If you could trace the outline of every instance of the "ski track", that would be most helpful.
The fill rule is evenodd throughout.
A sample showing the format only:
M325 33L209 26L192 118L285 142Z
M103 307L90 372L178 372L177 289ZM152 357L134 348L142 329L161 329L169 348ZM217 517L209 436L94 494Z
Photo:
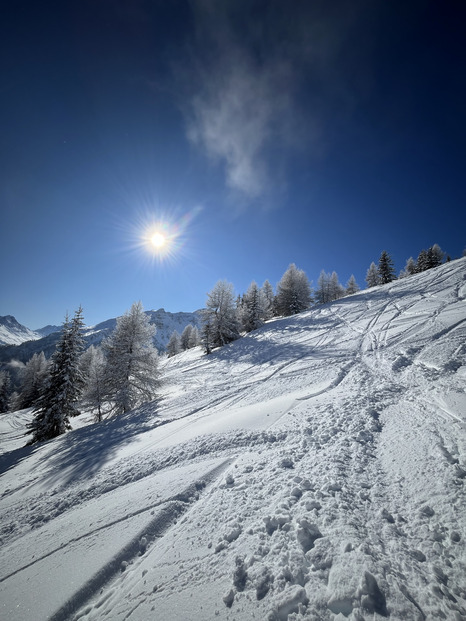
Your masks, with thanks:
M262 619L269 621L341 621L466 619L466 436L466 327L464 293L465 259L387 286L375 288L304 314L271 323L209 357L194 359L194 352L164 362L166 382L159 411L164 418L148 425L146 433L102 464L86 484L76 479L56 497L60 476L47 493L37 491L50 474L27 472L24 464L53 449L53 443L19 461L18 481L13 467L3 475L9 482L2 495L2 541L7 555L19 549L36 530L38 543L57 520L71 520L95 500L102 522L59 545L50 543L31 562L4 564L0 579L0 593L6 606L34 566L58 564L82 544L130 527L113 547L109 558L78 583L45 617L24 610L10 619L146 621L151 618L187 621ZM183 472L188 472L161 493L148 494L157 481L170 481L170 473ZM122 513L121 501L134 490L136 505ZM16 438L28 414L8 422ZM105 515L105 506L117 502L118 516ZM10 442L6 423L0 437ZM238 416L246 428L234 426Z

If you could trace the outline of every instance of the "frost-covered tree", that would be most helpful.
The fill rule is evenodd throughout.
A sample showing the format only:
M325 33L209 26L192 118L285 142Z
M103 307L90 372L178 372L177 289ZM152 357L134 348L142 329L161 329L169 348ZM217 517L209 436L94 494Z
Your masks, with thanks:
M404 270L407 277L416 273L416 263L412 257L408 257L410 258L407 261Z
M334 301L341 298L345 295L345 290L339 282L338 276L336 272L328 273L322 270L317 283L317 288L314 295L315 301L322 304Z
M304 271L297 268L295 264L290 264L277 286L276 305L277 311L280 315L287 316L301 312L309 308L311 303L311 287L308 279Z
M0 413L7 412L9 409L9 402L10 400L12 383L10 374L5 370L0 370Z
M341 284L340 285L339 279L337 274L334 270L330 277L330 292L331 302L341 298L345 295L345 290Z
M420 273L429 269L429 261L428 254L427 250L423 249L422 249L418 255L418 257L416 263L416 273Z
M379 259L378 270L379 279L381 284L386 284L391 282L396 278L392 259L391 258L387 251L383 250Z
M194 347L198 346L200 342L200 338L199 331L197 327L198 326L193 326L189 336L188 345L188 349L194 348Z
M274 293L273 288L269 281L265 280L261 288L261 292L264 309L264 319L271 319L274 314L274 301L275 297Z
M360 288L355 279L354 275L352 274L346 284L346 288L345 291L346 295L352 295L360 291Z
M29 433L33 433L29 444L50 439L66 432L70 427L69 418L79 414L78 405L84 385L84 381L79 364L79 359L83 349L83 342L82 331L83 327L82 308L80 307L71 321L66 317L59 342L53 356L49 376L42 393L35 405L35 415L29 426Z
M210 354L214 346L213 339L213 331L211 322L212 318L209 314L205 313L203 316L203 321L201 333L201 342L204 348L205 354Z
M317 283L317 287L315 291L314 296L316 303L323 304L327 303L331 301L330 284L330 275L325 270L321 270Z
M183 330L181 334L180 340L180 344L183 351L189 349L189 345L191 333L193 329L193 328L192 324L188 324Z
M441 265L444 259L445 254L442 250L438 244L435 244L429 248L427 252L427 256L429 268L433 268Z
M365 279L368 287L369 288L376 286L380 284L380 281L378 271L376 264L373 261L367 271Z
M202 313L204 326L203 337L204 345L207 351L206 337L208 337L208 347L210 350L214 347L222 346L238 338L239 336L239 325L233 285L225 280L218 281L207 297L206 306Z
M196 346L199 342L199 333L196 327L189 323L184 329L181 335L180 340L182 350L187 350L192 348Z
M149 318L144 312L141 302L137 302L122 316L118 318L116 327L112 334L103 342L103 348L106 359L106 371L105 376L106 392L111 404L111 412L115 414L125 413L147 401L154 399L158 386L158 355L153 343L153 339L156 327L149 323Z
M178 354L182 351L181 341L179 333L175 330L171 335L166 348L167 353L168 357L172 357Z
M264 323L265 315L263 297L261 291L254 280L250 285L246 293L243 297L243 306L241 314L241 320L243 329L247 332L249 332L258 328Z
M21 373L21 385L15 403L15 409L21 409L34 406L44 389L48 371L48 363L43 352L35 354L29 359Z
M106 397L105 377L106 367L105 357L101 348L91 345L82 355L80 361L81 368L85 379L85 384L82 396L82 404L95 410L95 421L102 421L104 412Z

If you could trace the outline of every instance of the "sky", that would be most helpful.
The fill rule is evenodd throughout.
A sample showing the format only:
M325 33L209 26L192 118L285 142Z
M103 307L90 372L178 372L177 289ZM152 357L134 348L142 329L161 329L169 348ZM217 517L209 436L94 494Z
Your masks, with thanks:
M461 2L360 0L353 1L209 0L88 0L40 3L17 0L3 14L0 27L1 68L0 205L0 315L13 315L32 330L50 324L59 325L81 305L88 326L122 314L139 299L146 310L191 311L204 307L207 294L219 279L227 279L242 294L254 279L260 286L266 278L275 286L291 262L304 270L315 286L321 270L337 272L343 285L353 273L362 288L368 265L387 249L398 273L409 257L436 243L453 258L461 256L466 244L465 176L466 162L466 55L463 26L466 12Z

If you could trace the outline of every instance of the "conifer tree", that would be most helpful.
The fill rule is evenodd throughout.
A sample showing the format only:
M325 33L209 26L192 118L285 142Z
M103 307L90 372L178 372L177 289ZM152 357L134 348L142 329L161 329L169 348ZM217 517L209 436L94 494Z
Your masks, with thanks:
M288 316L299 313L309 308L311 303L311 287L308 279L304 271L297 268L295 264L290 264L277 286L276 304L278 313L284 316Z
M238 338L239 336L239 325L235 300L233 285L225 280L218 281L207 297L206 307L203 311L203 322L205 329L203 333L203 339L205 347L210 349L224 345Z
M117 319L117 324L114 331L103 344L103 348L106 359L105 385L107 395L112 404L111 412L117 414L125 413L142 404L155 398L158 385L158 355L153 343L155 328L149 321L148 316L144 313L142 303L138 302L133 304L130 310Z
M0 370L0 413L7 412L9 408L9 404L11 393L11 386L12 386L10 374L5 370Z
M80 364L85 380L85 386L83 391L82 400L83 405L92 408L95 412L95 420L98 422L102 420L104 412L104 406L106 398L105 387L105 360L102 348L92 345L81 355Z
M341 298L345 295L345 290L340 283L337 273L333 271L330 277L330 301L334 301Z
M420 273L429 269L429 261L428 252L424 249L422 250L421 250L418 256L416 264L416 273Z
M354 275L352 274L349 279L346 285L346 295L352 295L360 291L360 288L355 279Z
M189 336L188 346L188 350L195 347L199 345L200 340L199 331L197 327L193 326Z
M380 284L380 281L378 272L377 267L373 261L367 271L366 277L365 278L368 288L370 288L376 286Z
M396 278L393 265L393 261L387 251L383 250L379 259L378 272L380 284L386 284L392 282Z
M179 333L175 330L171 335L169 340L167 344L167 353L168 357L172 357L178 354L182 351L181 341Z
M212 353L212 348L214 347L213 340L213 335L212 337L213 332L211 322L212 317L208 314L206 312L203 316L203 322L201 334L201 342L204 348L205 353L208 355Z
M250 285L247 292L243 297L243 307L241 315L242 325L245 331L249 332L258 328L264 323L265 312L264 311L264 304L261 292L255 281L253 281Z
M180 339L181 350L186 350L190 348L190 341L191 335L193 328L192 324L188 324L183 330Z
M62 434L71 428L69 418L79 414L78 406L84 383L83 377L79 365L79 357L83 348L82 327L83 329L82 308L80 307L76 312L72 321L66 317L63 327L61 337L53 357L49 377L35 407L35 415L29 427L32 437L28 444L50 439Z
M326 273L325 270L321 270L317 283L317 287L314 294L315 299L316 303L323 304L327 303L331 301L330 282L330 274Z
M264 309L264 318L265 320L273 318L274 313L274 297L275 299L273 288L269 281L265 280L261 288L261 292Z
M409 257L409 258L406 263L404 270L407 276L412 275L416 273L416 263L412 257Z
M21 375L21 386L15 402L15 409L21 409L31 407L36 403L43 391L48 371L48 364L43 351L35 354L29 359L24 368Z
M438 244L435 244L429 248L427 252L427 256L429 268L433 268L438 266L442 264L445 254L441 249Z

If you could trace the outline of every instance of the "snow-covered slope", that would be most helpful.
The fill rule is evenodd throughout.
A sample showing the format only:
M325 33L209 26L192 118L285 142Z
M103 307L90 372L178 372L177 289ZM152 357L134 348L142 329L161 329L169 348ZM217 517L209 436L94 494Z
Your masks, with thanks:
M189 621L261 619L276 620L466 619L466 258L389 285L378 287L300 315L276 321L207 357L194 349L166 361L161 399L121 418L86 427L78 418L76 431L44 444L21 449L28 411L1 417L0 500L0 616L10 620L181 620Z
M0 345L18 345L24 342L34 340L40 339L41 335L34 331L33 331L19 323L12 315L0 316Z

